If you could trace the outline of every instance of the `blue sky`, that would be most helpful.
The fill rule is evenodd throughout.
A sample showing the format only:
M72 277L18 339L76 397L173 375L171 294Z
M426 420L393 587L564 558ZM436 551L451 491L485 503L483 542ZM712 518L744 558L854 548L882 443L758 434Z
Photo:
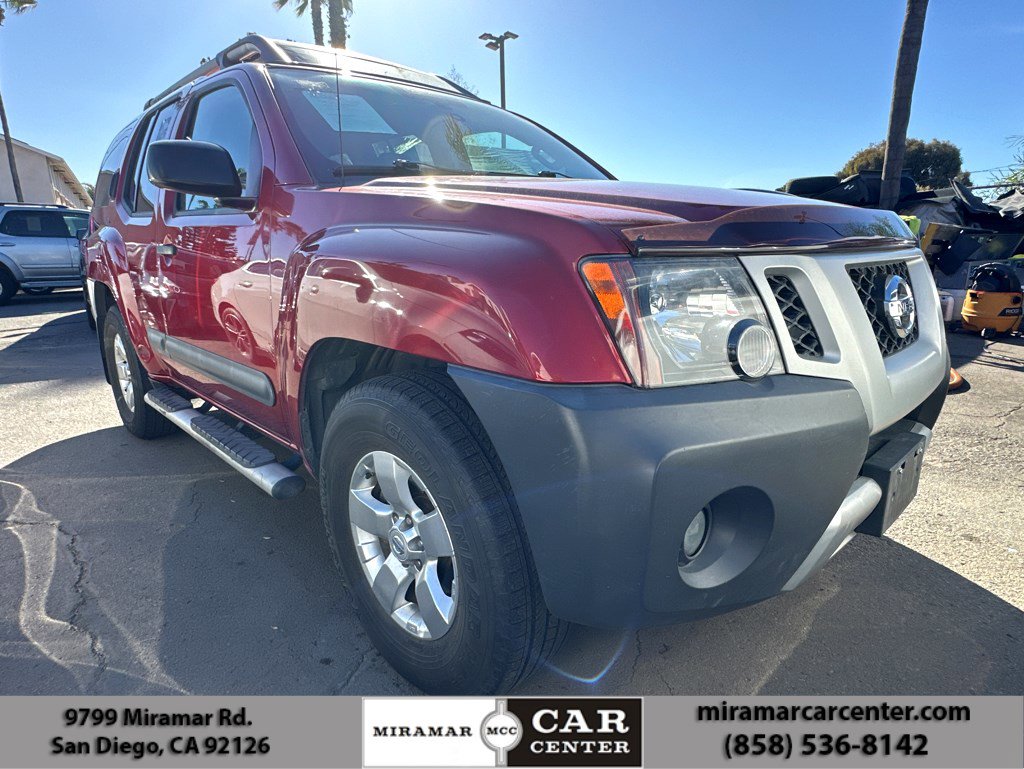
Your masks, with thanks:
M481 32L517 32L507 51L509 108L536 118L580 147L621 178L706 185L776 187L791 177L836 172L855 151L885 135L893 70L904 8L902 0L633 0L627 3L598 0L355 0L350 48L444 74L453 66L487 98L498 100L498 59L477 38ZM305 41L312 38L308 19L273 10L271 0L40 0L37 10L9 18L0 31L0 81L14 136L65 157L83 181L93 181L102 155L112 136L140 110L145 100L248 31ZM952 140L963 149L966 169L974 171L1005 165L1012 158L1006 137L1024 133L1024 105L1012 56L1024 48L1024 16L1020 0L931 0L909 135Z

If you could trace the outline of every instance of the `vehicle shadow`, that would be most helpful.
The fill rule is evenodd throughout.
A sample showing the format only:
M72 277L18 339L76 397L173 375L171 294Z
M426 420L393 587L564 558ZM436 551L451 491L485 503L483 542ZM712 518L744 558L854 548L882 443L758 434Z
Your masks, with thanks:
M12 297L6 305L0 306L0 319L30 316L48 312L67 312L81 307L84 312L83 295L81 289L64 289L45 295L31 295L19 293Z
M102 367L95 333L88 326L85 311L73 312L76 303L60 302L48 307L47 312L63 314L40 325L35 322L21 326L17 321L0 325L0 385L6 384L50 381L65 382L102 377ZM0 319L24 317L35 313L23 312L24 308L20 304L0 307ZM53 297L25 297L36 303Z
M951 363L954 368L970 363L1015 372L1024 372L1024 356L1018 359L1002 354L1000 348L1018 349L1024 354L1024 336L1014 335L987 341L977 334L960 330L946 333L951 357Z
M397 694L416 693L375 652L362 630L327 551L314 484L289 504L274 502L182 434L145 443L114 427L53 443L0 469L0 662L0 693L69 694ZM1024 613L952 571L895 542L860 537L802 589L759 605L699 623L624 632L574 628L560 654L516 693L689 694L1021 694L1024 690Z

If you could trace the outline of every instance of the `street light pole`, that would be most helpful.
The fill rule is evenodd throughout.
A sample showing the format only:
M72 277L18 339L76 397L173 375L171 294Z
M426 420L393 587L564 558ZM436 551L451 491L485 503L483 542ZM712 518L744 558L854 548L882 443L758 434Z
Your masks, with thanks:
M505 68L505 41L503 38L499 44L500 96L500 105L502 109L506 108Z
M500 105L502 109L506 108L505 62L505 41L513 39L517 39L518 35L509 31L507 31L499 36L488 33L480 34L479 39L485 41L486 47L499 53L500 78Z

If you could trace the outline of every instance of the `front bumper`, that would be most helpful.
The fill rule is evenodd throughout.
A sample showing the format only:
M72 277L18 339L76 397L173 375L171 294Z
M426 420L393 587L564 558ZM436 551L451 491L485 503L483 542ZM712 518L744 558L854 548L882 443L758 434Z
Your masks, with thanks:
M827 561L871 511L879 495L858 475L868 452L871 432L862 399L850 382L793 375L772 376L755 383L735 382L646 390L620 385L556 385L532 383L452 366L448 370L483 423L503 463L518 504L546 602L553 613L566 620L597 626L630 626L704 617L759 601L795 586ZM709 506L713 526L706 544L694 560L680 569L679 550L684 530L694 515ZM920 406L940 398L944 388Z

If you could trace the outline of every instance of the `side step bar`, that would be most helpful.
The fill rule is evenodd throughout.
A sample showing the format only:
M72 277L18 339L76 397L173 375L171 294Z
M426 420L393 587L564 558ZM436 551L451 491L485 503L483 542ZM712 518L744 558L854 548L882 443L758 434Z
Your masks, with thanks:
M157 385L144 395L146 403L204 446L241 474L275 499L288 499L300 493L306 484L303 478L278 462L270 451L236 430L209 414L204 414L194 408L190 402L165 386Z

